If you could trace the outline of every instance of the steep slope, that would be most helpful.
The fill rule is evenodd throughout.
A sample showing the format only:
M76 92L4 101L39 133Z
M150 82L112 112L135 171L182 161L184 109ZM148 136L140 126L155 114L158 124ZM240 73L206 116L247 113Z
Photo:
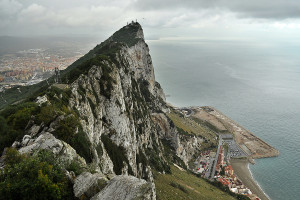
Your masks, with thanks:
M236 198L230 196L224 192L214 186L210 184L205 180L197 177L190 173L186 171L182 171L174 166L170 168L172 169L172 174L162 174L156 173L154 174L155 178L155 183L157 192L157 196L158 196L160 200L173 199L191 199L212 200L232 200Z
M32 88L37 88L17 99L28 99L13 106L6 107L0 114L0 122L4 128L0 128L0 151L9 146L17 148L20 153L34 156L41 151L50 151L59 165L65 169L70 181L74 184L74 196L83 199L100 199L107 196L115 195L113 199L156 199L156 192L152 170L163 173L171 173L170 164L175 163L185 168L192 157L200 151L203 137L180 132L166 114L170 110L165 101L165 96L161 87L155 80L154 71L148 46L145 42L141 26L134 22L122 28L105 41L96 47L61 73L62 84L49 86L42 83ZM4 155L1 162L4 170L5 159ZM117 187L120 194L113 193ZM191 146L195 148L186 148Z

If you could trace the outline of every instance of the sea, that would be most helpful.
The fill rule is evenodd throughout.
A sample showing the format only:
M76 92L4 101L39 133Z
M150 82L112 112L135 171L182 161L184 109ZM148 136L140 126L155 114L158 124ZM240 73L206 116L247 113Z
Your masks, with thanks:
M161 85L167 97L167 101L177 107L190 106L203 106L208 105L214 107L280 151L280 157L256 159L256 165L250 165L251 173L264 192L273 200L291 200L300 199L300 55L300 43L289 42L264 41L241 39L199 39L189 40L182 39L154 40L147 41L155 70L156 79Z

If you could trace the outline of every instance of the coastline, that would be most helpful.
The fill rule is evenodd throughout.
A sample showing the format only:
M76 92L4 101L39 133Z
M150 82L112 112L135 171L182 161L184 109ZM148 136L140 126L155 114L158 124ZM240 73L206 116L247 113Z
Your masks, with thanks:
M233 133L235 140L240 147L248 154L248 158L256 159L258 158L262 158L275 157L279 156L280 152L276 149L258 137L248 130L243 127L239 124L222 113L213 107L209 106L205 106L202 108L208 108L212 110L209 113L214 116L219 120L220 120L229 132Z
M252 199L255 199L255 195L256 196L263 200L270 200L270 197L264 192L260 186L253 177L249 167L249 163L255 164L254 159L259 158L275 157L279 155L279 151L255 135L251 132L240 125L213 107L209 106L204 106L200 107L196 107L184 108L185 114L188 118L191 116L197 118L203 122L208 123L220 134L232 134L234 140L239 147L241 151L245 154L240 157L235 158L231 155L230 164L233 167L234 173L242 182L246 187L250 189L253 195L248 196Z
M267 194L266 194L255 180L253 177L251 172L249 168L249 163L247 159L230 159L230 163L234 170L234 172L237 176L243 183L244 185L252 191L252 193L256 194L257 196L263 200L270 200L270 199Z

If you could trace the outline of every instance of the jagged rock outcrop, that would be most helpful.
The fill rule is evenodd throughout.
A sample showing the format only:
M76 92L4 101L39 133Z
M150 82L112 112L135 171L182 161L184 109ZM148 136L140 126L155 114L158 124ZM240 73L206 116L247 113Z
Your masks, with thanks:
M99 173L92 174L89 172L83 172L83 173L76 177L73 187L75 197L76 197L82 200L85 199L89 199L95 195L99 192L106 186L108 181L106 177L103 174Z
M203 138L199 136L187 135L183 135L179 133L178 132L175 126L171 120L163 113L153 113L152 115L152 119L155 123L160 131L158 132L161 134L159 138L167 140L173 148L176 153L177 156L184 162L186 166L188 166L188 162L197 154L200 152L201 145L203 142Z
M131 176L121 175L123 176L117 176L108 182L108 184L103 190L93 197L92 196L91 200L138 200L149 200L154 199L157 197L153 196L151 184L144 180Z
M19 150L20 153L24 153L31 154L37 151L42 150L47 150L52 152L59 160L59 162L65 165L69 165L73 161L75 161L79 163L82 167L86 166L86 161L76 153L76 152L69 144L54 137L51 133L45 132L40 135L35 139L31 139L31 137L27 135L24 136L21 145L23 145Z

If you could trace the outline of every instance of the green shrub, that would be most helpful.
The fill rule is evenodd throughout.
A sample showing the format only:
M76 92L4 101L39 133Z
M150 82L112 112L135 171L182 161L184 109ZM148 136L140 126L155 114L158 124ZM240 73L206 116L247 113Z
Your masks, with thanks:
M50 159L45 154L41 157L38 155L32 157L24 155L20 155L17 150L13 149L8 149L5 158L5 165L3 173L0 174L0 199L11 200L16 200L23 199L27 200L50 199L74 199L73 190L71 184L65 175L62 169L57 165L53 163L47 163L46 161Z
M66 170L71 171L73 171L77 177L79 175L83 172L83 168L80 166L79 162L73 160L70 164L70 165L66 167Z
M0 113L0 126L1 124L0 133L0 152L2 152L5 147L10 146L11 146L14 141L17 140L21 139L24 135L25 134L24 130L28 123L31 118L32 115L36 114L39 110L39 108L36 103L24 102L26 103L21 103L17 105L11 106L9 106Z
M49 125L55 118L57 116L57 112L55 107L52 105L45 105L47 106L42 106L40 112L37 116L36 122L39 124L41 124L43 122L46 124L44 125Z
M79 155L85 159L87 163L91 163L93 158L92 159L92 155L90 149L91 144L85 135L85 134L83 131L81 126L79 126L79 130L77 134L72 138L69 144L74 148Z
M73 138L76 133L76 130L78 126L78 121L76 117L72 115L66 117L62 120L59 121L58 126L54 133L54 134L57 138L62 140L68 143L70 143L71 139Z
M160 172L172 173L170 167L159 155L158 151L155 151L155 149L151 149L150 148L146 149L146 155L148 156L150 165L151 167Z

